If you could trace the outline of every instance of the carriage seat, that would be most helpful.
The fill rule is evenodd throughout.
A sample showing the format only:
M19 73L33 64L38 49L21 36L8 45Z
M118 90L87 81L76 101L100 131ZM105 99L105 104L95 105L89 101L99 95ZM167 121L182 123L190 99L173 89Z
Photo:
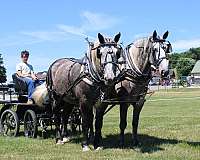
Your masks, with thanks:
M25 81L21 78L15 73L12 75L14 85L15 91L18 92L19 95L28 95L28 87ZM47 72L45 71L41 72L36 73L36 77L37 76L39 80L44 81L46 80Z
M27 95L28 93L28 87L25 81L16 74L18 73L14 73L12 76L13 81L14 85L15 91L18 92L19 95Z

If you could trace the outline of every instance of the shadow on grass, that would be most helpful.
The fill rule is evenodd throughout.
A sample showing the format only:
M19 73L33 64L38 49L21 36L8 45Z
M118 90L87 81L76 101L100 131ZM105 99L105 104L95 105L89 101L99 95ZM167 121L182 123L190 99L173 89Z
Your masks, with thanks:
M145 153L152 153L158 151L163 150L165 149L160 146L163 144L174 144L185 143L193 147L197 147L198 145L200 148L200 142L193 142L185 141L174 139L167 139L151 136L144 134L142 134L138 135L139 141L139 145L135 147L134 148L131 142L132 142L131 134L130 133L126 133L128 134L125 134L125 144L124 148L127 149L139 149L140 152ZM104 138L103 139L103 145L105 149L115 148L119 148L119 135L115 135L111 134L112 135L108 135Z
M126 135L125 133L125 147L124 145L123 149L132 149L137 150L142 153L151 153L163 150L166 150L160 146L163 144L176 144L183 143L188 145L192 147L200 147L200 142L193 142L181 140L165 138L161 138L144 134L139 134L138 137L139 141L139 145L137 146L133 146L132 143L132 135L131 133L127 133ZM120 148L119 145L119 135L117 134L111 134L104 137L103 138L103 145L104 149L116 149ZM82 144L81 143L83 139L83 138L79 131L75 133L69 135L72 137L70 143ZM55 134L54 130L48 130L46 139L55 138ZM39 138L42 138L41 133L41 131L39 131ZM21 131L19 136L24 136L23 131L22 133Z

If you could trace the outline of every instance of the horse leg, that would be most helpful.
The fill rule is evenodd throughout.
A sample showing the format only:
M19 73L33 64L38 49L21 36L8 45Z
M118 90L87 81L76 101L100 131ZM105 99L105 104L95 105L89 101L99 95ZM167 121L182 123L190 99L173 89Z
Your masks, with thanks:
M100 106L96 107L95 123L95 130L94 145L94 149L96 149L100 148L101 145L102 147L102 136L101 131L103 124L103 119L104 113L107 107L107 105L105 104L101 104Z
M124 131L127 125L127 116L128 104L126 103L121 103L120 106L120 127L119 125L120 129L120 142L119 143L120 147L124 147Z
M56 111L54 114L55 125L56 139L56 144L63 144L62 139L61 130L60 126L61 122L61 117L60 119L61 115L59 112L60 111Z
M90 114L92 114L92 109L90 108L93 108L85 105L87 104L81 104L82 118L82 126L83 136L82 147L83 151L88 151L91 149L87 146L89 145L89 140L88 133L91 121L90 123Z
M69 133L67 128L69 116L72 110L72 109L71 107L69 111L65 109L64 111L63 109L62 116L62 121L61 125L62 123L62 129L61 127L62 134L61 132L63 139L62 137L62 142L65 143L70 141L70 138Z
M89 115L90 117L89 123L90 121L89 128L89 142L93 144L94 140L94 129L93 124L94 118L94 114Z
M133 145L135 146L139 144L137 132L139 119L139 116L142 109L145 101L144 99L140 99L136 104L135 102L135 106L133 103L134 108L133 112L132 127L132 137Z

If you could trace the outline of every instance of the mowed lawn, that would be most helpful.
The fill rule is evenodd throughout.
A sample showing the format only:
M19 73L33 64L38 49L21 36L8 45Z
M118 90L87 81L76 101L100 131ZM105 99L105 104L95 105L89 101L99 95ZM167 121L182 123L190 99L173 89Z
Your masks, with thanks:
M29 139L22 136L15 138L4 137L0 136L0 160L5 159L20 159L18 160L27 159L67 159L65 160L74 159L88 160L97 159L115 159L123 160L134 159L138 160L143 159L178 159L183 160L196 159L200 159L200 89L190 89L183 88L181 89L175 89L158 91L150 97L147 96L147 100L141 113L139 128L139 135L140 145L137 147L131 147L131 133L132 125L131 127L132 115L132 107L129 108L128 119L128 124L125 137L126 141L126 145L124 149L118 148L119 122L119 107L117 106L107 113L104 119L103 134L104 150L95 151L92 149L88 152L82 152L80 143L81 139L81 136L74 137L72 141L61 146L56 146L53 138L43 139L39 138L35 139Z

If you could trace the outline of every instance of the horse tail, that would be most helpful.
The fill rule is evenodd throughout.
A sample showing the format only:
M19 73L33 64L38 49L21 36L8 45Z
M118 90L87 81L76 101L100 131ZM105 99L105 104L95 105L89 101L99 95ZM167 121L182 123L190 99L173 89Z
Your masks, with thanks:
M47 88L48 90L52 90L53 86L52 73L52 67L54 63L52 64L51 65L48 70L47 73L46 82Z

